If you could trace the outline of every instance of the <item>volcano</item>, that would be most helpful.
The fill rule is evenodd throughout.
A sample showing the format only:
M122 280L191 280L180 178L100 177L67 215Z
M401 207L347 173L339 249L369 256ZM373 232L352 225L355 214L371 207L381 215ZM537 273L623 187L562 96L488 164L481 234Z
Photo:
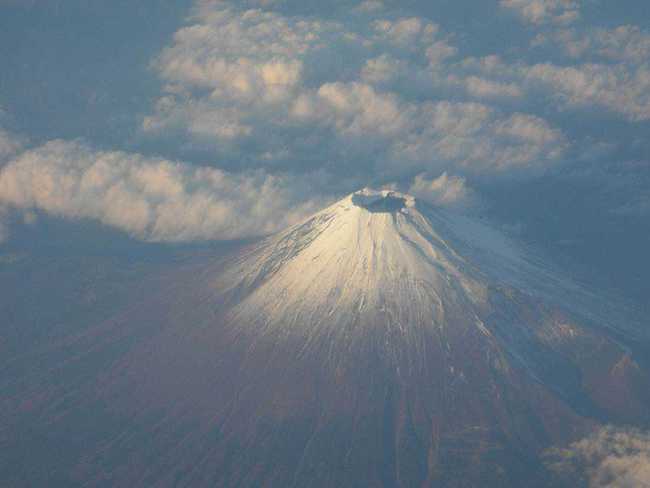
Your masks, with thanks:
M113 318L11 362L3 371L3 417L2 444L45 457L56 451L60 455L16 475L8 462L0 466L0 479L18 486L23 481L65 486L382 487L484 487L557 486L543 459L544 449L577 440L602 423L650 426L650 377L646 362L648 341L635 326L617 320L600 297L570 281L538 257L480 221L445 211L398 192L365 189L349 196L295 226L220 258L202 254L157 277Z

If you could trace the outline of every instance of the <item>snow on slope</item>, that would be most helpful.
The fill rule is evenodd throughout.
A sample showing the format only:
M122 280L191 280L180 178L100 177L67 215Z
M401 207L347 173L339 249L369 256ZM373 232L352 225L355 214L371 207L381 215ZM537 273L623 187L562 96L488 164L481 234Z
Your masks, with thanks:
M422 348L434 338L443 349L459 348L463 337L480 335L487 348L506 352L532 372L547 368L544 363L555 360L545 352L548 347L555 348L562 337L575 337L587 322L593 321L607 327L589 294L494 230L478 221L427 205L408 195L395 192L365 189L348 196L298 225L271 237L239 256L214 283L219 294L226 297L229 321L256 339L273 342L295 340L302 352L329 349L328 355L360 354L370 341L383 343L381 355L406 354L415 362L424 362Z
M430 317L442 321L442 302L451 298L476 303L484 301L485 289L478 277L468 269L466 264L435 232L415 207L412 198L406 197L404 206L395 211L368 210L361 202L354 203L352 195L316 215L306 222L272 239L244 260L242 269L235 272L244 276L243 288L254 287L253 294L246 299L238 314L258 314L262 311L269 322L282 321L291 326L302 323L316 324L324 320L330 321L346 317L353 311L359 316L386 309L389 303L400 309L392 311L394 320ZM364 203L371 206L370 192L366 191ZM377 193L375 202L385 200L385 194Z

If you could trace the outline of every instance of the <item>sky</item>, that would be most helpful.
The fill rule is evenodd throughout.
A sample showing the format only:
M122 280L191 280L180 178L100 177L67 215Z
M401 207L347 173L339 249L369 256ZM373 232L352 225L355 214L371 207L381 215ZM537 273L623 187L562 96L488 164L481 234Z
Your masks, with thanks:
M650 4L643 0L336 0L328 2L285 0L144 0L140 2L87 0L0 0L0 249L40 248L60 238L77 249L113 240L142 249L142 243L190 244L252 238L282 229L348 193L366 186L396 188L455 211L478 214L509 234L538 247L580 279L629 299L640 309L650 311L647 249L650 243Z

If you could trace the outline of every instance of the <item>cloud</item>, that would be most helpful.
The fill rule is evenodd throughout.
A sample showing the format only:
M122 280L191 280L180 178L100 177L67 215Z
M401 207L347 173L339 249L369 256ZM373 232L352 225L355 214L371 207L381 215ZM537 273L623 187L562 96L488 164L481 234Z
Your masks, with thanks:
M424 174L417 175L409 189L408 193L420 199L438 206L457 208L466 208L472 205L476 202L476 194L468 187L464 178L455 176L450 176L445 172L436 178L430 179Z
M465 85L469 94L477 98L498 98L502 97L509 98L518 98L522 96L522 90L516 83L503 83L474 76L470 76L465 79Z
M549 23L562 24L569 24L576 21L580 17L579 2L572 0L500 0L500 7L513 10L520 18L526 22L537 25Z
M631 122L643 122L650 119L650 63L585 63L564 65L548 62L534 64L516 63L508 63L498 56L488 56L481 58L466 58L458 64L466 75L466 81L471 76L478 76L500 83L505 86L512 84L514 91L523 94L522 98L543 100L555 106L559 113L574 109L586 109L603 108Z
M379 93L372 86L361 83L345 83L337 82L322 85L316 94L314 102L318 107L313 114L317 119L321 119L334 125L341 134L361 135L372 134L387 136L402 133L406 130L409 124L408 118L411 107L401 103L397 96L391 93Z
M650 486L650 433L630 428L617 428L609 426L600 429L588 437L572 444L567 449L557 448L547 452L546 457L549 467L558 475L559 479L573 486L587 486L591 488L637 488Z
M19 136L4 129L0 125L0 172L6 163L23 149L26 142L24 138ZM0 243L1 243L7 240L10 234L10 212L5 206L0 203ZM4 117L4 112L0 106L0 118Z
M174 36L174 44L163 51L155 65L162 77L169 82L182 84L188 87L209 91L211 97L231 99L253 102L259 98L266 101L273 101L291 95L293 89L301 81L303 65L301 56L309 50L315 48L321 37L329 29L337 30L336 26L317 21L292 22L283 16L257 9L237 12L219 3L219 9L211 10L204 7L198 17L200 23L180 29Z
M646 64L650 56L650 32L633 25L622 25L612 28L564 28L548 33L541 34L536 37L533 44L537 47L549 45L562 50L571 58L596 62L611 61Z
M541 167L546 167L561 159L567 144L563 134L538 117L519 113L509 115L491 107L480 103L444 102L424 104L419 107L415 122L417 126L395 142L395 151L399 156L414 163L421 162L418 166L423 168L427 166L424 162L437 160L441 162L448 161L450 166L477 173L531 170Z
M619 65L587 64L576 66L563 67L548 63L542 63L528 67L523 70L524 77L530 82L552 90L551 96L561 103L584 107L601 106L613 111L625 115L630 121L643 121L650 120L650 65L640 65L633 69Z
M384 6L383 2L379 0L365 0L357 6L355 10L362 12L376 12L382 10Z
M520 113L508 115L484 104L445 101L437 102L408 103L391 93L378 92L373 86L360 83L336 83L323 85L314 97L298 102L303 106L301 113L305 120L331 127L351 146L359 137L366 149L374 150L378 147L385 152L384 159L376 160L374 169L384 172L389 177L411 170L440 170L450 167L460 168L470 173L495 173L516 169L531 169L537 165L546 166L559 159L566 148L566 142L562 133L540 118Z
M392 20L384 19L375 21L373 25L376 35L380 38L396 45L413 49L417 49L419 46L432 44L439 29L438 25L424 20L417 17L411 17Z
M361 80L370 84L378 85L389 82L397 77L402 70L408 69L408 64L385 53L377 57L367 60L361 72Z
M151 241L185 241L238 238L266 234L282 228L310 213L322 203L309 199L305 186L282 176L272 176L260 171L241 174L230 174L214 168L192 166L161 159L115 151L96 151L79 142L51 141L42 146L22 153L0 171L0 204L20 210L38 210L57 216L75 219L92 219L124 231L135 237Z
M612 28L581 26L551 29L537 35L531 44L535 48L548 48L546 54L564 55L562 62L546 62L529 65L520 62L513 65L502 65L501 75L526 85L530 94L543 90L558 107L602 107L613 113L622 115L630 122L642 122L650 120L650 32L639 27L631 25L622 25Z
M195 140L209 146L218 142L225 143L243 138L252 134L253 127L243 120L243 114L235 107L225 107L212 104L205 100L167 96L159 99L156 104L156 115L145 117L142 128L148 133L161 133L167 131L180 131L185 133Z
M151 137L180 137L180 148L202 148L249 168L281 168L292 171L314 171L322 168L357 179L361 186L368 184L368 174L375 181L411 178L419 172L439 173L448 169L458 172L498 174L553 165L560 161L568 145L567 137L539 116L499 109L489 103L506 99L521 99L524 91L515 80L503 80L479 73L465 73L464 67L452 62L458 51L438 25L421 17L386 13L374 3L363 6L378 13L372 16L330 16L326 21L313 16L290 15L280 9L262 8L249 2L240 7L230 2L201 2L187 25L176 33L172 44L161 53L154 65L167 87L150 114L143 121L143 131Z

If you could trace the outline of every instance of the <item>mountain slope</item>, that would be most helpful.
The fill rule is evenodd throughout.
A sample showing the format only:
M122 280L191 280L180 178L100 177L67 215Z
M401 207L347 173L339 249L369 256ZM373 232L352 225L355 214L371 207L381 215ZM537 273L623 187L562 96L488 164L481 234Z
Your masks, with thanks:
M70 456L40 476L56 473L69 484L105 486L435 486L452 487L553 486L539 455L545 448L575 440L602 422L650 423L647 369L628 348L629 329L612 325L586 293L485 225L432 207L399 193L365 190L349 196L298 225L222 259L199 258L185 268L161 277L146 301L138 302L104 323L28 358L11 371L28 371L9 383L2 410L15 427L1 431L0 443L25 446L68 439ZM12 468L0 466L0 478Z

